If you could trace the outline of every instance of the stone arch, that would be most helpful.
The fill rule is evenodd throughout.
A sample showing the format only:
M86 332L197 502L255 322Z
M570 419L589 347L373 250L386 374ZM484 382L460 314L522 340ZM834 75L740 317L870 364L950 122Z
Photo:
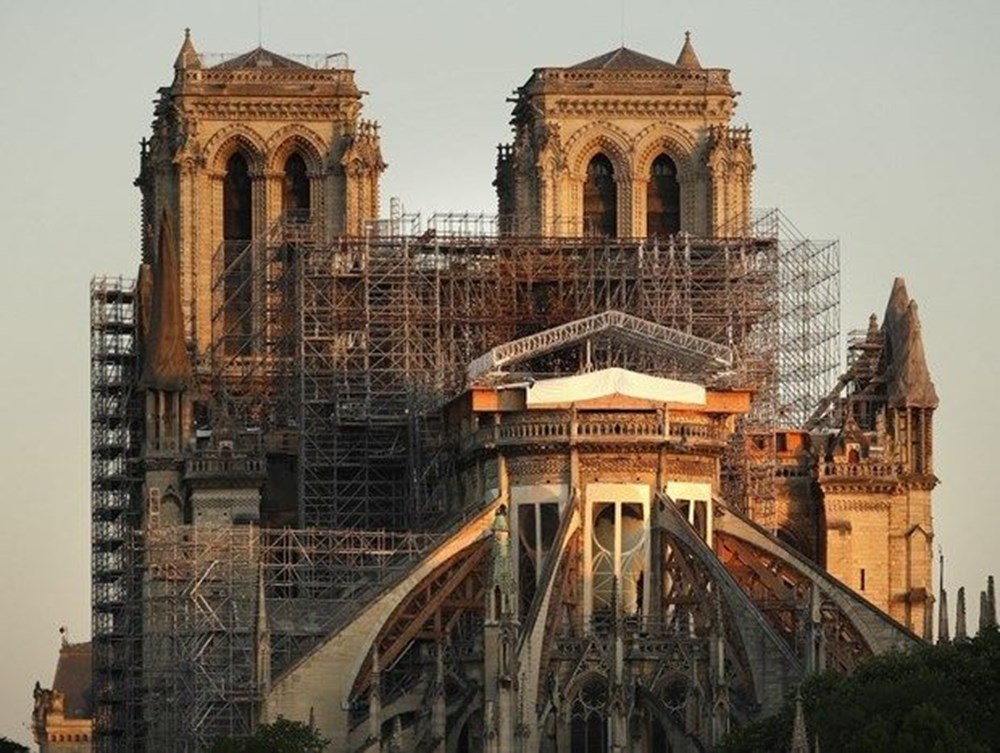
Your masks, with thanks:
M655 697L662 697L668 687L672 686L678 683L682 683L689 688L694 686L689 666L684 669L674 668L669 669L658 676L652 686L648 688L648 692Z
M565 721L568 738L574 750L588 748L594 739L605 741L602 750L611 750L608 745L612 714L616 712L620 714L622 709L616 707L616 699L607 677L599 671L591 669L583 672L570 683L565 698L563 711L558 715ZM595 692L588 699L588 691L592 688Z
M599 153L603 153L611 162L615 172L615 177L619 182L631 178L633 173L631 156L632 152L628 135L619 127L607 122L596 122L578 129L569 140L566 146L567 160L572 178L581 181L585 180L587 166L592 158Z
M326 173L327 146L315 132L299 124L289 124L276 132L266 141L266 168L268 172L282 172L286 160L294 152L298 152L304 159L311 177Z
M687 131L671 124L656 124L647 127L634 138L634 151L636 156L634 161L636 177L647 176L656 157L662 153L670 157L677 167L679 180L683 183L691 181L695 176L694 154L697 147L694 137Z
M221 174L225 172L227 160L238 150L243 151L247 159L251 174L261 175L265 169L265 155L267 151L266 143L256 131L241 123L237 123L219 130L208 142L205 147L206 163L211 171L217 174Z
M476 733L482 735L484 719L480 694L476 694L472 700L460 711L458 716L449 725L448 736L449 740L446 750L458 753L468 753L472 750L476 749L468 738Z
M583 190L589 164L596 155L602 154L610 161L617 187L616 237L629 236L632 232L631 214L633 201L632 190L632 152L627 134L616 125L605 122L596 122L578 129L569 140L566 148L568 171L568 187L567 204L563 206L569 218L575 218L580 224L577 231L582 232L583 206L584 201Z
M662 691L665 683L661 681L657 685L659 689L651 689L646 687L641 683L637 684L636 691L637 708L644 709L654 720L660 724L666 737L673 740L675 745L682 745L690 744L695 750L701 747L696 738L686 728L686 720L678 717L672 709L668 708L662 696ZM677 679L678 675L672 673L668 679L672 682ZM690 691L692 683L685 678L685 683Z
M680 229L697 234L704 232L697 217L698 206L701 201L699 183L699 168L697 162L697 142L692 134L676 125L668 124L654 124L646 128L634 139L636 187L636 222L640 223L640 230L646 230L647 187L654 161L662 154L670 158L676 169L680 195Z
M571 713L573 706L584 688L594 683L601 683L606 687L610 688L609 678L596 668L586 668L578 672L570 681L562 695L563 710L567 716Z

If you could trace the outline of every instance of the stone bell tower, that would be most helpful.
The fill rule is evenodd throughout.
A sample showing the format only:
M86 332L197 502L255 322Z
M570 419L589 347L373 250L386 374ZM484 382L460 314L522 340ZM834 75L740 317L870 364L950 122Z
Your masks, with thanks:
M219 331L238 339L243 324L239 320L259 293L246 281L263 261L258 254L243 254L254 239L261 239L282 216L309 223L322 236L363 234L366 224L378 215L380 174L386 167L381 157L377 124L361 119L362 95L343 55L288 58L259 47L236 57L200 55L187 30L174 66L173 84L160 89L150 139L143 142L138 186L143 197L144 261L149 263L154 255L152 239L159 237L161 216L171 218L179 249L180 287L185 339L203 353L212 342L213 287L226 269L225 289L213 291L227 302L226 323Z
M503 228L511 234L553 236L666 237L683 231L703 238L746 234L751 206L751 176L754 168L749 129L730 127L738 93L730 86L728 70L702 67L688 35L674 64L623 47L569 67L535 69L528 81L517 90L512 117L514 142L499 148L496 183Z
M933 537L932 493L938 482L933 466L933 417L939 401L926 360L917 305L908 295L904 280L896 278L880 328L873 314L865 341L856 348L863 353L854 363L850 393L843 404L843 425L820 468L819 483L822 491L826 566L829 572L918 634L930 637L934 596L932 579Z

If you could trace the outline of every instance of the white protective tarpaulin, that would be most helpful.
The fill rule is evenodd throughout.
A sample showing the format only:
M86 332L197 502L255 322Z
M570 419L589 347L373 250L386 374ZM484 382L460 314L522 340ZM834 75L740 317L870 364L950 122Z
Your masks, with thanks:
M535 407L567 405L617 395L659 403L678 403L704 406L706 402L706 392L704 387L698 384L656 377L619 368L609 368L585 374L539 381L527 389L527 404L529 408Z

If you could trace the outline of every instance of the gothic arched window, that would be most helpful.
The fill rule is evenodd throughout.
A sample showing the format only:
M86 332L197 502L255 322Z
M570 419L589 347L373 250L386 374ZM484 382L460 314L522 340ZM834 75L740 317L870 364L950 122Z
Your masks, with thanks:
M617 187L612 163L605 154L598 153L589 161L586 181L584 185L583 212L583 229L585 235L592 236L615 237L617 233Z
M283 211L289 218L302 220L307 219L311 208L310 185L305 161L299 153L292 153L286 161L284 168L283 193Z
M608 715L608 693L606 683L597 678L587 683L581 690L571 709L570 749L575 752L584 753L607 753L610 747L610 733Z
M247 158L238 150L227 160L223 191L224 216L223 221L223 235L225 241L249 241L252 236L252 187Z
M677 170L674 161L665 154L661 154L652 162L647 190L647 236L664 237L678 233L680 229L680 188L677 178Z
M224 334L224 348L227 353L247 355L251 331L251 318L250 313L252 297L251 284L252 260L250 246L253 224L252 185L247 158L238 151L228 158L223 185L223 211L224 273L223 284L225 329Z

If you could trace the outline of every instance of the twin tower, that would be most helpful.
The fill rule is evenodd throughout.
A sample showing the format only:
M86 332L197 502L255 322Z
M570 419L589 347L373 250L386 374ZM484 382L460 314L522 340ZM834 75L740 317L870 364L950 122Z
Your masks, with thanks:
M379 214L379 178L384 169L377 124L362 119L362 94L341 56L290 59L259 48L237 57L215 61L198 53L188 33L175 62L174 82L160 91L151 139L143 144L139 185L143 195L144 262L151 263L163 216L171 217L179 251L180 293L186 340L203 354L212 344L212 285L220 270L228 269L252 239L262 238L283 215L308 214L328 237L366 234ZM700 237L745 234L750 213L753 164L749 128L730 128L737 97L725 69L703 69L688 37L675 65L623 48L566 68L538 68L518 91L513 113L514 142L500 148L495 182L501 226L506 233L533 236L665 237L682 231Z

